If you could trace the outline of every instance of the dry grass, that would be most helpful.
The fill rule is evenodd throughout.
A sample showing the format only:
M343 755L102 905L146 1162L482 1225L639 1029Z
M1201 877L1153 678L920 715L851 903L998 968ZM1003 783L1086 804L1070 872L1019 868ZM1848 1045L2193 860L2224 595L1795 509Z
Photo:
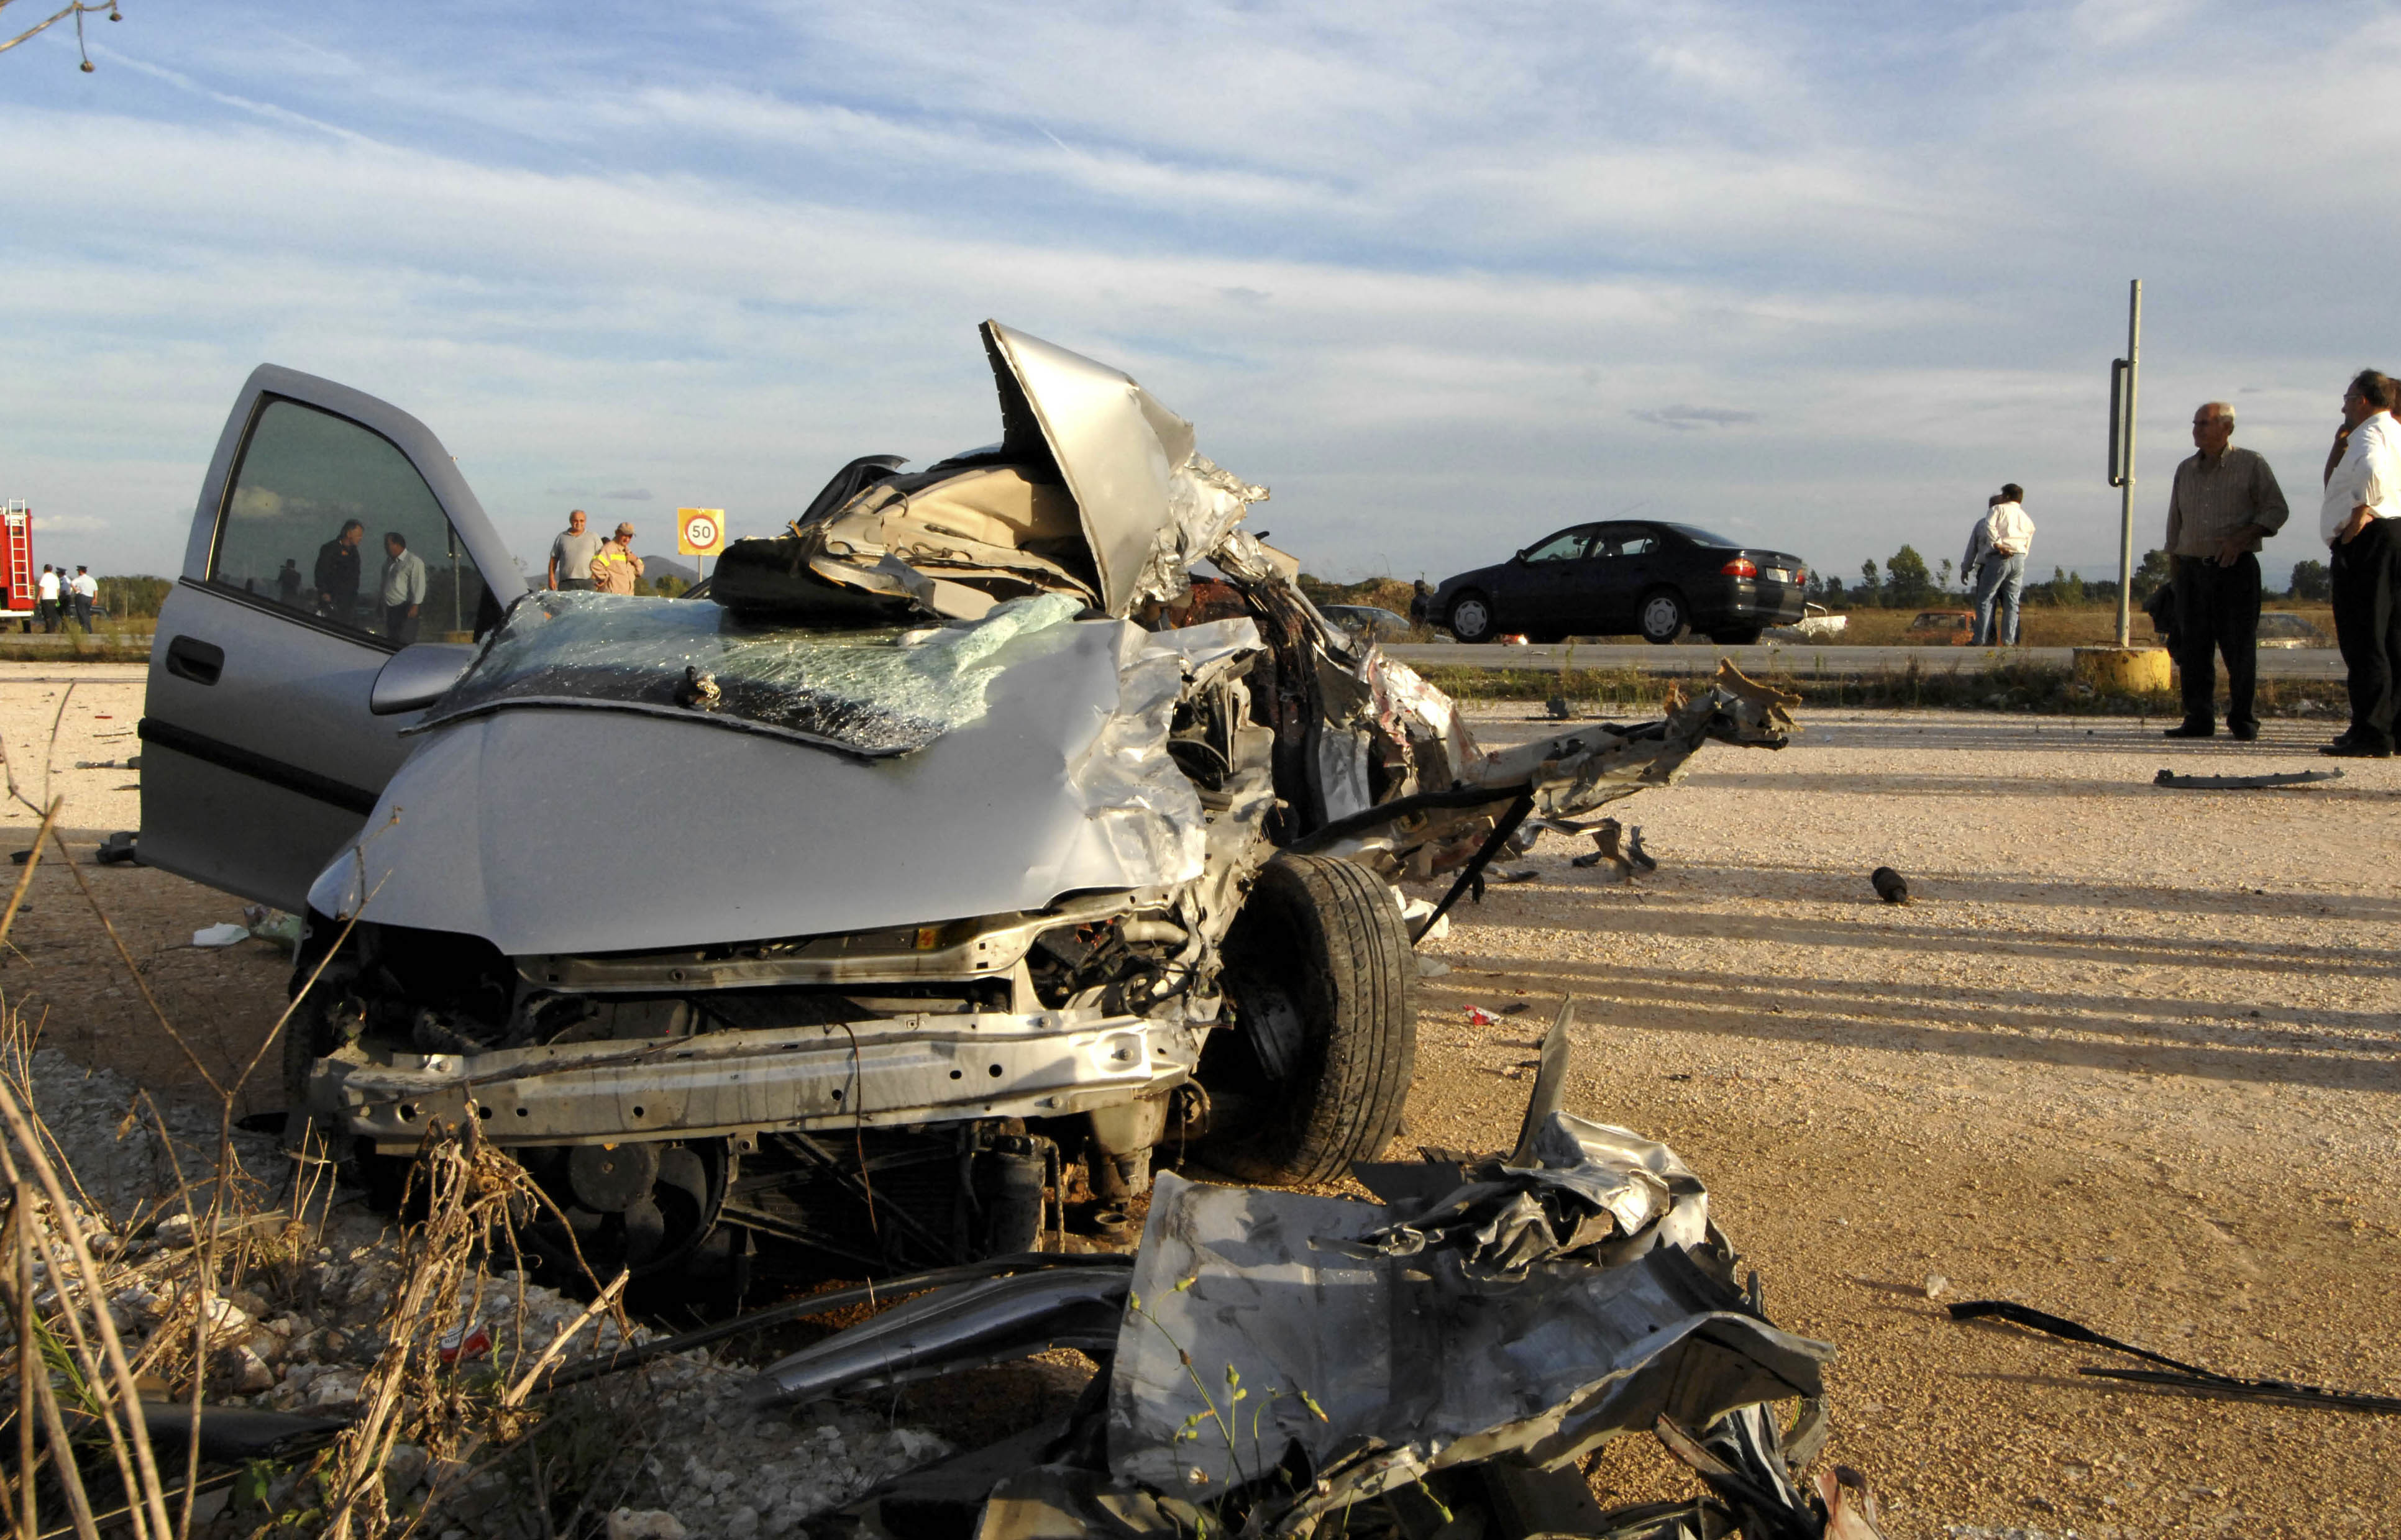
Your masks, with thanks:
M532 1395L573 1339L608 1315L624 1341L634 1329L617 1307L623 1276L537 1353L529 1350L523 1285L518 1285L514 1362L444 1361L442 1341L486 1295L496 1261L524 1278L510 1226L549 1202L515 1162L481 1143L477 1122L430 1130L411 1175L392 1286L374 1330L382 1351L365 1373L351 1424L326 1447L282 1463L203 1474L198 1437L204 1394L238 1369L252 1316L230 1304L237 1292L291 1310L304 1306L329 1193L331 1163L305 1145L277 1181L241 1168L233 1137L237 1103L318 978L312 974L249 1058L230 1074L213 1074L164 1012L62 839L55 797L0 918L2 948L47 847L57 852L160 1029L182 1049L215 1100L215 1148L191 1165L146 1093L127 1112L118 1138L144 1125L172 1162L176 1180L127 1215L110 1216L83 1192L33 1097L35 1031L9 1003L0 1001L0 1312L8 1334L0 1353L11 1382L0 1436L15 1455L0 1472L0 1524L24 1540L54 1530L62 1517L72 1533L95 1540L103 1527L144 1540L190 1540L197 1499L245 1475L254 1503L281 1495L244 1525L254 1536L326 1535L353 1540L411 1533L421 1515L391 1512L383 1470L399 1441L416 1443L462 1481L511 1459L534 1461L564 1506L561 1534L592 1530L600 1512L574 1482L583 1467L533 1439L544 1418ZM144 1428L144 1401L172 1397L188 1405L190 1433L178 1448L154 1449ZM189 1226L191 1245L131 1245L163 1218ZM34 806L0 748L7 796ZM147 1324L130 1348L118 1318Z
M2116 611L2114 606L2062 607L2028 605L2021 610L2020 645L2037 647L2090 646L2109 645L2115 642ZM1928 641L1926 633L1912 634L1908 629L1919 609L1852 609L1847 611L1848 620L1840 640L1845 645L1877 646L1915 645L1954 647L1947 639ZM2264 607L2271 612L2298 614L2329 637L2334 634L2331 608L2324 605L2269 601ZM2130 634L2136 645L2154 645L2158 640L2147 616L2138 606L2132 613ZM1955 598L1925 606L1927 609L1969 609L1973 605Z
M150 633L127 630L108 630L90 635L68 628L62 643L0 631L0 661L68 662L147 662L151 653L152 638Z

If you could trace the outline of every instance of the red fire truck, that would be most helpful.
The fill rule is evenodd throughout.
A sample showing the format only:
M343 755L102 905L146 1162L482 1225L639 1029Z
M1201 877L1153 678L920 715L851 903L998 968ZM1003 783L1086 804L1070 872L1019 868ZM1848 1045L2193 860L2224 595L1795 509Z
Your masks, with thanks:
M37 606L37 571L34 564L30 506L20 499L0 504L0 615L19 619L24 627L30 630L31 619Z

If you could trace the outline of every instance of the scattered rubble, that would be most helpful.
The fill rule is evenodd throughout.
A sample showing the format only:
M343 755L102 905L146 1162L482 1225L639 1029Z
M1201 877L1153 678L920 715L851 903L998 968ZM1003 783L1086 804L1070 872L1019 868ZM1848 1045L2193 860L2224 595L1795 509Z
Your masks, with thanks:
M66 1215L106 1265L105 1306L133 1361L164 1376L140 1420L162 1450L191 1435L188 1343L206 1341L199 1445L222 1468L262 1458L279 1470L218 1512L227 1524L309 1529L318 1498L363 1472L367 1496L327 1533L377 1534L388 1521L454 1540L535 1540L578 1523L616 1535L800 1536L839 1506L853 1535L918 1535L938 1514L994 1537L1194 1533L1418 1535L1425 1516L1471 1514L1489 1540L1530 1535L1873 1537L1874 1506L1854 1472L1803 1473L1825 1438L1821 1374L1834 1349L1777 1329L1709 1215L1707 1188L1667 1146L1563 1111L1570 1009L1548 1030L1516 1145L1497 1156L1441 1151L1355 1167L1376 1203L1159 1177L1137 1252L1001 1260L1002 1275L926 1292L760 1371L652 1335L608 1307L622 1281L583 1305L505 1270L507 1165L468 1140L432 1148L427 1221L395 1230L344 1195L277 1207L157 1210L158 1159L123 1122L126 1083L41 1055L31 1080L119 1208ZM891 1425L871 1397L891 1385L1065 1345L1104 1364L1067 1422L961 1455L927 1431ZM1585 1491L1578 1462L1603 1441L1648 1433L1694 1468L1711 1495L1604 1513ZM77 1302L73 1284L34 1300L51 1311ZM778 1317L834 1307L830 1296L776 1308ZM266 1170L281 1155L240 1135ZM437 1257L431 1234L473 1247Z
M1871 873L1871 882L1880 899L1887 905L1900 905L1912 902L1909 885L1905 878L1891 866L1879 866Z

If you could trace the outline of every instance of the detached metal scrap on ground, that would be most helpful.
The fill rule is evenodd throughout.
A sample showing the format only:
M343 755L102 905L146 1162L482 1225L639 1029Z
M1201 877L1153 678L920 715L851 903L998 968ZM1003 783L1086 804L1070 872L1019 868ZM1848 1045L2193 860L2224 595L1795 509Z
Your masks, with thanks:
M1204 1534L1515 1537L1573 1534L1628 1540L1708 1540L1724 1533L1861 1540L1878 1533L1865 1483L1847 1470L1823 1474L1806 1497L1799 1475L1826 1438L1821 1371L1835 1349L1777 1329L1763 1314L1757 1276L1739 1284L1735 1248L1709 1220L1706 1187L1667 1146L1560 1111L1571 1005L1560 1006L1515 1148L1484 1156L1429 1151L1420 1163L1361 1163L1355 1171L1380 1204L1159 1177L1141 1246L1131 1261L1062 1258L1062 1267L930 1292L767 1368L759 1383L762 1401L816 1399L1066 1345L1094 1354L1104 1366L1063 1427L1041 1427L902 1479L846 1510L852 1534L885 1538L956 1533L989 1540ZM1653 1433L1697 1472L1713 1495L1604 1511L1589 1494L1578 1463L1605 1441Z

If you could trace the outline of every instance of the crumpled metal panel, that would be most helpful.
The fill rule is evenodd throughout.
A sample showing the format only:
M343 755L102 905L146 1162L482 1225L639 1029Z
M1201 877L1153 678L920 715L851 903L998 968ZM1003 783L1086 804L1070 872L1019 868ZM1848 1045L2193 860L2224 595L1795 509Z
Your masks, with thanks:
M1070 779L1088 813L1123 866L1150 873L1144 881L1162 885L1187 882L1201 876L1208 838L1197 789L1173 760L1166 744L1173 717L1189 679L1220 671L1261 650L1255 625L1248 620L1232 620L1151 634L1128 626L1122 639L1118 705L1070 770Z
M1319 1478L1313 1493L1282 1518L1275 1533L1290 1533L1329 1511L1447 1466L1506 1455L1554 1467L1620 1434L1648 1429L1661 1413L1701 1426L1730 1407L1817 1394L1832 1347L1781 1332L1749 1311L1733 1286L1681 1246L1656 1246L1623 1265L1542 1264L1521 1283L1477 1282L1445 1250L1403 1259L1376 1254L1363 1242L1398 1217L1380 1206L1278 1192L1209 1186L1159 1177L1113 1370L1109 1427L1110 1464L1117 1477L1205 1502L1262 1473L1297 1442Z
M1105 1354L1117 1337L1128 1284L1127 1269L1088 1263L1023 1273L940 1289L910 1300L868 1322L847 1329L764 1368L750 1388L758 1404L816 1400L844 1389L883 1384L1029 1356L1057 1346Z
M1417 795L1448 794L1449 806L1427 807L1399 797L1368 812L1337 822L1298 842L1297 848L1328 855L1388 851L1420 879L1463 864L1481 843L1498 813L1522 795L1531 797L1530 811L1544 819L1570 818L1679 778L1691 756L1711 739L1750 746L1781 748L1794 727L1788 710L1798 699L1747 679L1728 661L1709 686L1688 700L1671 700L1667 716L1652 723L1592 723L1505 750L1478 750L1446 697L1372 648L1358 666L1376 694L1376 713L1407 718L1409 738L1420 766L1447 769L1453 784L1419 785ZM1490 800L1470 799L1479 787L1491 787Z
M1193 425L1164 406L1124 373L992 320L981 330L1003 382L1005 424L1019 416L1019 403L1006 398L1012 381L1075 499L1102 584L1102 607L1112 616L1127 617L1143 598L1175 598L1186 590L1189 565L1218 547L1252 502L1266 499L1267 489L1244 483L1196 453Z
M1583 1256L1602 1265L1621 1265L1659 1244L1694 1248L1707 1244L1708 1224L1706 1189L1670 1148L1627 1130L1553 1111L1536 1126L1527 1164L1498 1163L1485 1175L1362 1239L1371 1250L1395 1257L1416 1256L1433 1247L1448 1247L1472 1277L1522 1280L1535 1265Z

